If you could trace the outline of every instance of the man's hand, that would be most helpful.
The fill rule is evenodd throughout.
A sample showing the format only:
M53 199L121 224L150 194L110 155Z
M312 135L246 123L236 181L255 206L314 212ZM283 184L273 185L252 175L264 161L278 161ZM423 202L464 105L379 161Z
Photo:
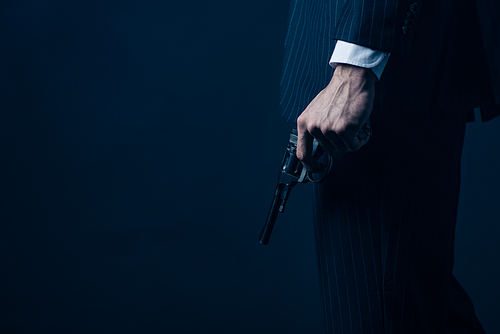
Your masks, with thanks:
M327 87L320 92L297 119L298 141L296 154L298 158L309 171L316 172L321 170L320 164L312 157L313 138L315 138L328 153L332 154L338 150L342 152L355 151L368 142L369 136L357 137L360 131L372 112L375 90L374 84L377 78L371 70L347 64L338 64L331 80Z

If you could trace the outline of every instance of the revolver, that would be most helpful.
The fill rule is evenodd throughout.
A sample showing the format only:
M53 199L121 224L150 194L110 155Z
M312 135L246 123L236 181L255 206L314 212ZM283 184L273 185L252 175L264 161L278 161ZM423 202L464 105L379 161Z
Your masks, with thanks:
M293 129L290 135L288 145L283 158L278 178L278 182L274 193L274 197L267 218L265 225L259 233L259 242L264 245L268 244L278 213L284 212L286 202L292 189L297 183L318 182L322 182L330 171L333 164L333 158L329 154L328 165L322 165L324 170L315 177L316 173L312 173L305 169L296 156L297 142L297 130ZM325 152L314 138L313 145L313 157L317 159Z
M278 213L284 212L286 202L294 186L298 183L306 183L310 181L316 183L322 182L330 172L333 165L333 157L328 153L328 164L322 164L323 170L317 174L306 170L296 156L297 142L297 130L293 129L290 135L288 145L283 158L278 178L278 182L274 193L274 197L267 218L265 225L259 233L259 242L264 245L268 244ZM370 119L368 119L357 136L362 139L372 135L372 131L370 125ZM313 149L312 154L314 158L319 159L324 152L323 148L319 144L315 138L313 144Z

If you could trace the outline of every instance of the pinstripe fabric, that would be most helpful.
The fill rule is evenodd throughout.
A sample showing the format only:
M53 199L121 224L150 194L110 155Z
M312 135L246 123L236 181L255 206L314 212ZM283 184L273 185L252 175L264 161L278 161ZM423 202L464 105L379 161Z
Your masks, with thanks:
M405 35L401 32L409 5L414 4L421 6L422 0L407 1L387 0L366 0L364 1L349 1L345 8L333 35L334 38L369 47L373 49L389 52L399 55L409 56L410 48L413 37L413 34ZM412 19L417 22L419 10ZM416 27L415 23L412 27Z
M285 54L283 64L283 74L281 82L281 94L280 105L288 122L295 122L299 112L301 112L320 90L324 88L329 81L333 71L327 64L335 43L331 37L331 33L343 7L342 1L337 2L312 0L300 0L291 2L288 33L285 42Z
M288 34L286 39L280 104L285 118L292 123L331 78L331 70L327 63L334 46L333 38L391 52L391 58L380 81L376 85L375 106L371 117L374 134L367 146L355 153L338 155L330 178L326 183L314 186L315 233L325 329L327 333L485 333L475 315L471 301L452 275L454 234L459 190L461 151L467 113L480 104L484 119L490 119L500 112L498 103L500 27L493 14L500 7L491 0L469 0L458 3L452 0L417 1L406 0L292 0ZM412 31L404 35L403 25L411 25ZM464 52L463 40L468 42L469 53ZM496 28L495 32L485 33L485 27ZM418 8L415 15L408 13L410 8ZM468 60L468 66L462 66L464 57ZM476 7L481 13L479 22Z
M452 275L455 225L459 191L461 151L465 129L465 110L438 113L431 123L422 113L390 113L379 110L372 120L375 135L360 152L336 155L333 172L325 184L314 185L315 231L326 333L485 333L475 316L472 304Z
M475 107L481 105L483 120L488 120L500 114L500 23L493 14L500 12L500 1L478 0L477 8L474 0L464 1L458 6L454 0L417 1L411 0L291 0L289 27L285 43L280 105L284 117L290 122L294 121L321 89L325 87L331 78L332 70L328 65L328 61L337 39L391 52L391 58L381 80L377 85L377 93L383 100L390 100L393 107L403 112L426 112L434 108ZM411 19L412 32L405 35L402 29L406 21L410 5L418 4L417 14ZM482 30L483 42L477 37L481 32L468 29L476 25ZM474 68L469 64L482 64L485 68ZM463 66L464 58L468 59L468 66ZM478 8L481 21L476 20ZM482 92L477 91L476 87L482 87ZM478 72L485 72L479 77ZM463 41L467 41L466 49Z

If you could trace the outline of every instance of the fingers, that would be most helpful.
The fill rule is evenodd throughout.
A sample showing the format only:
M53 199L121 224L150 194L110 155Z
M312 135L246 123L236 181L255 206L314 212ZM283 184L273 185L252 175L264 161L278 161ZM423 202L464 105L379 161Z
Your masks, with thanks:
M349 151L349 147L345 144L344 140L340 137L334 129L330 129L326 128L321 131L324 137L328 140L329 144L333 146L333 149L329 150L325 149L326 150L331 154L332 154L337 151L344 152L344 153Z
M319 143L326 151L332 154L338 151L345 153L351 151L356 151L364 145L368 140L368 133L364 130L366 125L361 126L361 124L355 123L351 123L349 126L339 125L332 126L328 124L320 127L310 127L309 132Z
M340 132L339 135L345 144L349 151L356 151L366 144L370 138L372 132L369 119L368 119L359 130L348 132L349 131Z
M318 161L312 156L313 146L314 137L307 131L302 122L298 122L297 127L298 135L296 156L302 163L306 169L312 172L321 172L322 168Z
M371 133L371 129L367 123L361 127L353 125L348 129L340 129L335 130L326 128L322 129L316 126L310 127L308 130L306 121L299 119L297 123L298 135L297 150L296 155L299 160L303 163L304 167L312 172L320 172L322 168L316 159L312 155L314 138L329 154L333 155L337 151L346 152L359 150L362 146L366 144L370 138ZM360 128L360 130L354 130Z
M356 151L360 149L361 147L367 143L370 137L369 136L363 137L365 138L360 138L359 135L355 135L357 136L345 137L343 138L344 142L347 147L349 151Z
M364 145L367 143L370 137L368 133L364 130L366 125L363 125L360 130L340 131L337 132L338 135L347 149L347 151L356 151L360 149Z

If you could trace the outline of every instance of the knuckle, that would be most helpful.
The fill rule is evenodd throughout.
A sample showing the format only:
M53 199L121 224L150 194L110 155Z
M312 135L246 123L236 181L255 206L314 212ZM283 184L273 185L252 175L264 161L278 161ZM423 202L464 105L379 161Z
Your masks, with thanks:
M320 126L320 130L323 134L328 135L333 133L335 131L327 124L323 124Z
M342 124L343 125L339 125L335 128L335 132L339 137L343 138L347 138L348 137L350 132L348 127Z
M311 135L315 137L319 135L322 131L321 130L318 126L312 124L308 126L308 131Z
M301 114L297 119L297 128L300 129L306 129L307 127L307 121L306 117Z
M303 152L301 151L297 151L296 154L297 159L300 161L304 161L305 157Z
M295 154L298 160L302 162L307 162L309 158L306 153L305 150L301 149L298 149Z

